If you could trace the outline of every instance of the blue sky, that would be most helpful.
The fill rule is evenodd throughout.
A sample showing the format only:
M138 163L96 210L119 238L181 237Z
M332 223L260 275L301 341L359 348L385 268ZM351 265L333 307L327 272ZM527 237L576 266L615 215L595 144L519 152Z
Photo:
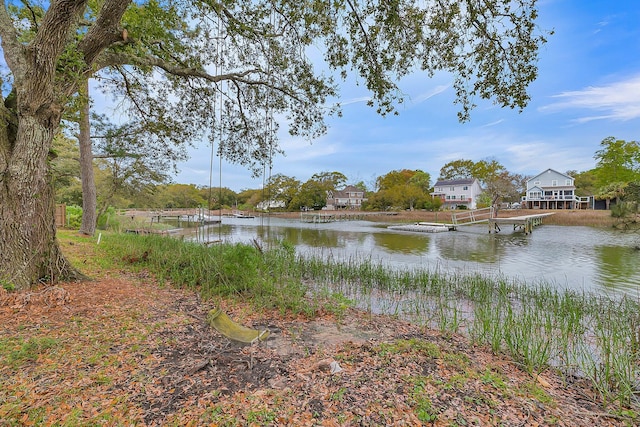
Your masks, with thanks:
M275 158L272 173L292 176L304 182L317 172L338 171L346 175L350 183L364 181L371 190L376 178L392 170L419 169L429 173L434 183L442 166L451 160L495 158L511 172L532 176L550 167L563 172L570 170L584 171L595 167L594 155L603 139L610 136L626 140L640 140L640 3L636 0L543 0L538 3L540 14L540 28L556 32L540 52L539 77L530 87L532 101L522 113L481 102L472 113L470 122L461 124L457 121L450 76L440 75L433 79L417 74L401 82L401 89L411 98L399 111L399 116L380 117L366 105L367 90L348 81L342 88L340 101L343 105L343 118L329 118L329 133L311 143L284 136L281 144L287 155ZM204 142L199 149L191 151L191 160L179 165L180 173L174 178L177 183L208 185L211 167L209 160L210 147ZM250 172L240 167L223 163L221 185L235 191L262 187L262 179L252 179ZM213 185L218 187L220 171L217 159L213 166Z

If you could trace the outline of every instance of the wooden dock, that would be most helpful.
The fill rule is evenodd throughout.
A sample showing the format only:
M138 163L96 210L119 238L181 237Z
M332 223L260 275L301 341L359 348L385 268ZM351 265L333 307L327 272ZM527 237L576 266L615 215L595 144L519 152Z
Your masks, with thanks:
M397 215L396 211L392 213L387 213L351 211L343 212L323 213L311 211L312 212L302 212L300 215L300 221L308 223L326 223L338 221L365 220L375 215Z
M554 213L543 213L541 214L536 214L503 218L492 218L488 219L489 229L489 233L501 231L500 225L513 225L513 230L522 229L526 235L532 233L534 227L542 224L543 218Z
M337 216L334 214L307 213L306 213L300 213L300 221L308 223L326 223L333 222L337 220Z
M455 231L457 227L453 224L446 223L428 222L418 222L417 225L423 226L442 227L447 229L447 231Z
M486 222L491 218L495 217L495 211L493 207L487 207L489 208L484 208L472 210L464 210L456 212L452 214L452 225L455 230L458 226L467 225L471 225Z
M119 212L119 215L128 216L131 220L140 219L144 221L149 220L151 224L164 222L168 221L173 223L177 223L178 228L184 225L188 227L202 225L206 225L221 224L220 218L211 211L203 208L192 208L190 209L174 209L152 210L142 210L130 209Z
M422 222L412 224L392 225L387 227L388 229L395 230L407 231L416 232L426 232L433 233L450 231L454 229L451 224L432 223Z

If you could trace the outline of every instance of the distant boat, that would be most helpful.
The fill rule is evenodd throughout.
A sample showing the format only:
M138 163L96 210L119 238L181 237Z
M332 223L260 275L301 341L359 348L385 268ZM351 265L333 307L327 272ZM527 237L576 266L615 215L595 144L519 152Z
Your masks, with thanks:
M255 216L247 214L243 212L239 211L233 211L233 217L238 218L255 218Z

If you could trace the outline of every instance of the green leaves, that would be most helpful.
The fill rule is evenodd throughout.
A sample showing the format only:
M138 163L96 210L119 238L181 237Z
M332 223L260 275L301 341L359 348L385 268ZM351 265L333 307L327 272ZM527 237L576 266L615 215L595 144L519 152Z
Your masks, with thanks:
M430 175L420 170L395 170L377 178L376 183L378 190L377 194L372 194L368 201L367 206L374 209L385 210L392 207L406 209L413 209L419 207L430 209L432 201L429 195L430 185Z
M633 181L640 180L640 143L636 141L632 141L618 140L611 136L604 139L600 144L602 148L595 153L594 157L597 162L594 172L597 179L597 183L598 187L603 187L618 182L622 182L627 183Z
M199 140L206 134L225 159L247 166L257 173L279 152L278 141L280 125L286 127L291 135L312 139L326 132L325 117L340 110L330 102L339 93L334 78L355 74L371 93L370 105L383 115L393 112L406 99L398 82L408 74L421 71L431 76L439 72L451 73L461 120L468 120L476 97L492 99L501 106L523 109L529 99L527 87L537 76L537 52L547 36L536 28L537 11L534 0L489 0L485 2L442 0L437 3L402 0L360 2L353 0L288 0L164 2L153 0L123 4L123 0L88 1L79 21L70 21L60 15L62 8L38 6L9 7L22 43L51 36L54 27L44 23L60 20L70 27L56 29L68 33L55 73L56 89L61 99L74 93L79 80L90 77L100 78L103 90L120 99L121 105L130 115L150 123L163 123L155 131L172 140ZM325 65L319 65L314 50L321 52Z

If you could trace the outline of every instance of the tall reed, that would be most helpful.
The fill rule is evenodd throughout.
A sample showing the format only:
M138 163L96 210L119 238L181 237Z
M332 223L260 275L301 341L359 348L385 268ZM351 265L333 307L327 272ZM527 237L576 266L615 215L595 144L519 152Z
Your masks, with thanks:
M594 388L606 402L617 402L621 405L629 405L637 401L640 358L640 303L626 296L610 297L559 289L548 283L529 284L499 276L491 277L475 274L457 273L449 274L437 271L383 267L368 260L342 262L311 257L298 257L297 261L306 278L320 286L333 287L347 293L362 307L378 307L380 312L403 316L410 320L427 324L448 333L457 332L465 334L476 343L488 345L494 352L508 352L530 372L535 374L553 366L569 375L577 374L590 379ZM339 276L324 273L340 271ZM380 300L397 302L391 305ZM383 310L391 306L393 311Z
M300 272L295 266L295 256L293 247L284 243L269 250L263 250L258 246L239 244L225 244L208 247L195 243L153 235L107 234L102 240L101 248L114 262L127 265L131 268L151 271L160 282L169 282L177 286L189 287L199 290L203 296L208 298L227 296L247 299L259 306L299 312L313 312L316 308L305 297L309 287L301 281Z

